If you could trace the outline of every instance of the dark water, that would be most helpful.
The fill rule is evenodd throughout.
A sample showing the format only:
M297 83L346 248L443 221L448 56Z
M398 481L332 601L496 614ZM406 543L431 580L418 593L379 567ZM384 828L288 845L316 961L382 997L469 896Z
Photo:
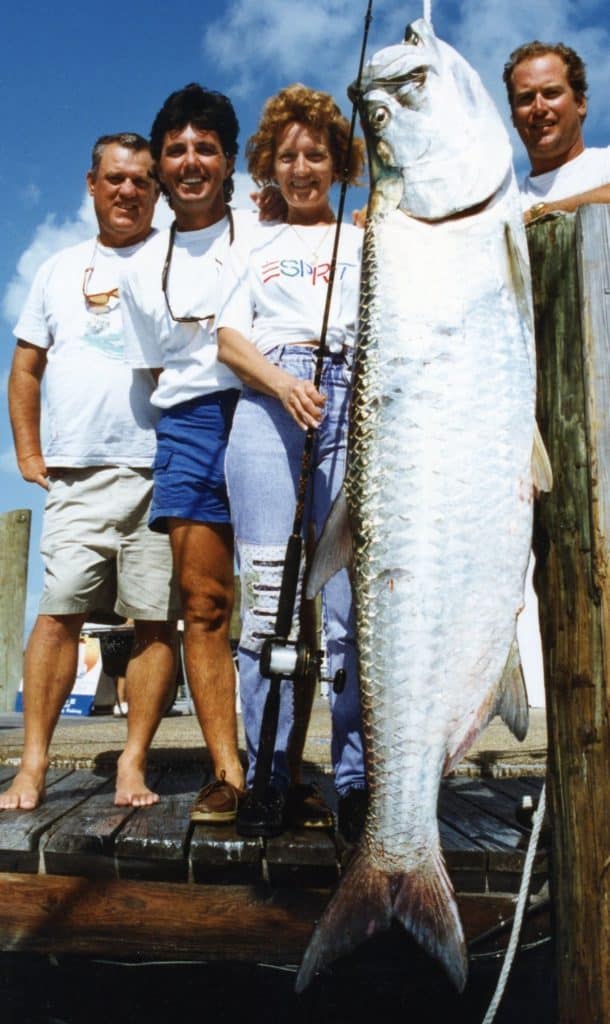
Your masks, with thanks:
M467 988L461 996L456 995L440 973L414 950L407 971L398 967L394 956L386 957L382 947L377 956L353 957L318 979L302 997L293 995L294 972L261 965L221 964L120 964L73 957L57 959L8 954L0 954L0 1019L3 1024L129 1024L142 1021L148 1024L200 1024L225 1024L230 1021L269 1021L278 1024L379 1024L398 1021L408 1024L437 1024L446 1020L452 1024L477 1024L482 1021L495 987L502 960L490 956L472 960ZM557 1019L554 1010L552 951L548 941L518 954L505 995L496 1017L497 1024L552 1024Z

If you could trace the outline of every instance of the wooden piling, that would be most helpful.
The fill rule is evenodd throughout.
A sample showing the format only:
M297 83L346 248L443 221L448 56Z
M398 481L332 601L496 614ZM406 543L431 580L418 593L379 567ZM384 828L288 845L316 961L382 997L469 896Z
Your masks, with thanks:
M31 510L19 509L0 515L0 713L14 710L15 698L22 675L23 638L27 585L28 551L31 520Z
M610 267L609 263L610 207L597 205L581 208L578 213L535 223L527 230L534 287L538 369L538 419L554 470L554 490L539 500L534 543L537 558L536 585L539 597L547 693L550 807L553 820L552 884L558 977L559 1024L606 1024L610 1019L610 739L609 716L610 658L610 580L608 575L610 534Z

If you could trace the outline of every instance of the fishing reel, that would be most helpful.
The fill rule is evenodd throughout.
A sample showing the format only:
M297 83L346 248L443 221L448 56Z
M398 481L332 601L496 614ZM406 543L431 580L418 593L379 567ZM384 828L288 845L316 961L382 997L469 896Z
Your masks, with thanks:
M314 663L319 667L322 655L321 651L313 653L307 644L301 641L294 642L280 637L273 637L264 641L259 664L261 675L269 679L273 676L298 682L303 681L314 668ZM346 673L344 669L339 669L335 674L332 685L334 693L338 694L343 691L346 680Z
M304 680L312 667L313 658L309 646L301 641L294 642L280 637L273 637L265 640L261 651L260 664L261 675L266 678L274 676L299 682Z

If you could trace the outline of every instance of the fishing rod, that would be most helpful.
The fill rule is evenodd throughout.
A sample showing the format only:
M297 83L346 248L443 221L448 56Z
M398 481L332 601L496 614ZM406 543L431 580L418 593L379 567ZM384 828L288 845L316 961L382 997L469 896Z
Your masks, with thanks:
M313 656L307 644L301 641L292 642L289 638L294 614L303 546L302 531L307 491L310 475L316 427L308 427L305 437L292 531L288 539L283 569L274 634L264 642L260 660L260 675L271 680L263 712L253 787L254 799L262 799L270 778L279 716L280 684L282 680L303 681L311 668ZM313 383L318 390L322 374L341 230L349 176L349 168L357 116L357 103L353 102L347 150L342 171L337 218L322 325L317 349ZM370 23L372 19L372 0L368 0L355 90L355 95L359 96ZM342 688L345 678L344 670L339 670L335 682L336 691Z

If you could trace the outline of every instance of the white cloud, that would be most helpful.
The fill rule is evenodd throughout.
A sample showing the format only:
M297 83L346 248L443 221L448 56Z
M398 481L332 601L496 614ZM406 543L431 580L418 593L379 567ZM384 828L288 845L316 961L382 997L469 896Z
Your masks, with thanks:
M459 18L448 39L477 70L504 117L508 121L508 106L502 75L503 67L513 49L533 39L554 43L561 41L575 49L584 59L588 70L590 103L585 133L589 141L597 138L596 144L606 144L610 126L610 109L604 99L610 90L610 62L606 59L610 46L610 34L605 28L591 26L599 12L598 23L607 19L598 0L582 0L576 13L572 0L539 0L535 5L529 0L489 0L484 4L470 0L461 0ZM523 160L521 144L513 132L514 152ZM440 34L442 5L439 1L436 5L439 22L437 29Z
M95 230L95 221L92 204L89 196L85 194L75 216L58 223L55 215L49 214L36 230L32 241L19 259L15 274L7 286L2 302L2 311L6 319L11 323L15 322L25 301L30 284L39 266L49 257L62 248L75 244L88 238Z
M223 14L208 26L203 39L204 56L209 59L225 74L231 83L230 95L236 102L252 93L259 94L262 74L269 83L269 93L295 80L303 80L308 84L325 88L335 94L340 105L347 105L345 87L355 76L363 15L350 0L327 0L314 6L307 0L292 0L288 8L283 0L267 0L264 6L252 4L250 0L236 0L224 6Z
M249 0L229 0L222 8L222 13L208 25L203 38L203 53L231 83L229 91L239 109L240 100L260 93L260 80L269 83L269 94L295 80L332 92L344 112L349 110L345 87L356 77L364 24L365 0L355 5L352 0L321 0L314 6L307 0L293 0L288 8L283 0L267 0L263 9ZM540 0L485 0L432 0L432 19L439 36L454 45L480 74L508 126L510 120L501 71L512 49L536 37L551 42L562 41L576 49L587 63L590 88L589 114L585 134L590 145L606 145L610 128L610 106L604 101L610 90L610 33L599 25L608 24L604 0ZM423 2L406 9L402 0L374 4L367 56L381 47L400 42L407 20L415 20L423 14ZM520 143L511 127L515 154L520 162L526 160Z
M2 312L6 320L12 324L17 320L25 301L30 285L39 266L57 251L85 240L96 233L97 228L92 199L85 190L78 210L74 215L59 223L55 214L48 214L40 225L36 229L31 243L19 258L15 273L6 288L2 301ZM157 204L153 221L155 227L164 227L172 221L172 213L165 201L161 200Z

